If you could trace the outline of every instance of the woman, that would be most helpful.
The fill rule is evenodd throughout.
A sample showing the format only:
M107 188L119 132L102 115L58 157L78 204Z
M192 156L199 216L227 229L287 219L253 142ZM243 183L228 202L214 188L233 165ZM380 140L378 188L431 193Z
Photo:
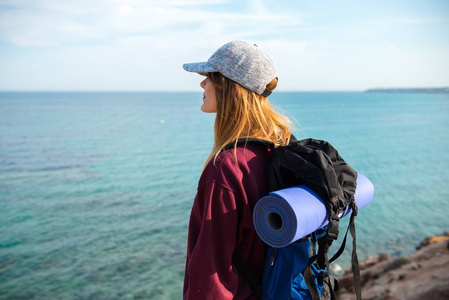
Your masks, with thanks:
M202 111L216 114L214 129L214 146L205 164L199 183L190 218L184 288L184 299L255 299L254 292L245 276L240 275L233 264L233 256L238 257L257 283L261 285L265 260L265 246L255 232L252 221L252 212L256 201L267 194L266 171L271 156L269 147L261 143L241 142L251 138L268 141L276 146L288 144L293 127L288 119L276 113L271 107L267 98L277 85L277 74L273 59L256 45L240 41L233 41L222 46L211 56L207 62L186 64L182 67L187 71L207 76L199 85L204 89Z

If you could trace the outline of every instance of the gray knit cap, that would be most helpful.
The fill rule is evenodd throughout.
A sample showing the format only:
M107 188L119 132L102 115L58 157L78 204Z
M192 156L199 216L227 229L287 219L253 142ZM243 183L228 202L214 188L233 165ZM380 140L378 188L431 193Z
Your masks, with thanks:
M222 46L211 56L207 62L190 63L182 65L186 71L200 73L217 72L247 88L261 95L267 96L271 93L265 89L267 84L277 77L277 72L274 62L270 56L256 45L241 41L232 41Z

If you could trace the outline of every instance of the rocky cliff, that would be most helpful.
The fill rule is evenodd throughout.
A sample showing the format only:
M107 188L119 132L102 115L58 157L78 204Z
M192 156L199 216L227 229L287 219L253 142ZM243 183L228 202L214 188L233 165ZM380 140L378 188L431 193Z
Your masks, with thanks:
M360 263L361 273L362 297L365 300L396 300L403 299L414 300L423 299L428 300L445 299L449 299L449 232L444 234L428 238L422 242L415 253L392 258L389 254L382 254L377 257L368 259ZM340 290L338 299L345 300L351 300L355 299L352 273L348 272L339 281Z

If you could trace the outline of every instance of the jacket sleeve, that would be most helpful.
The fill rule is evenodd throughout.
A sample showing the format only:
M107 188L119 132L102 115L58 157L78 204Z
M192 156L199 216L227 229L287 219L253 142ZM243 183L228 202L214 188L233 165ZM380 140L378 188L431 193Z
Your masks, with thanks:
M232 267L232 256L236 245L238 230L238 216L236 199L234 191L214 181L199 188L194 203L190 219L186 268L184 286L184 300L219 299L232 299L237 291L239 280L237 272Z

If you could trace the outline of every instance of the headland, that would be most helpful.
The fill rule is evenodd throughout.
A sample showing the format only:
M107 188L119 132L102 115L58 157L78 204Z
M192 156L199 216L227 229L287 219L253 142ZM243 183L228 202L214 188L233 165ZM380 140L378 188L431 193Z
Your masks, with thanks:
M408 255L393 257L387 253L383 253L376 257L370 258L364 261L360 262L360 269L362 292L362 296L364 300L393 300L406 299L413 300L424 299L428 300L435 299L449 299L449 272L447 271L449 267L449 231L443 234L427 238L419 244L416 252ZM339 292L338 299L343 300L355 300L352 271L346 271L345 275L339 279Z
M439 93L448 94L449 92L449 87L441 87L439 88L374 88L366 90L365 92L370 93Z

